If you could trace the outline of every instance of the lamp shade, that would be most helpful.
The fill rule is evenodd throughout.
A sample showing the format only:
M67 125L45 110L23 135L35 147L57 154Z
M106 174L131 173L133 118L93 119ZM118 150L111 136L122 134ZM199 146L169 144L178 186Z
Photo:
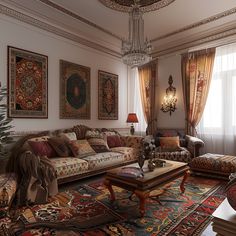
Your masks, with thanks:
M138 123L138 119L136 113L129 113L127 119L127 121L125 122L130 123Z

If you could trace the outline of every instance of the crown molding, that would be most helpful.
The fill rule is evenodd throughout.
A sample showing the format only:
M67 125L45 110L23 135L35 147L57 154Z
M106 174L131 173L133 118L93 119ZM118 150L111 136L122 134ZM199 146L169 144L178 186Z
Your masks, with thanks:
M99 44L86 39L62 29L44 22L38 19L32 17L9 7L0 4L0 13L13 18L20 21L31 25L46 31L65 38L94 49L99 51L113 56L120 59L121 57L121 53ZM185 42L182 40L174 40L174 42L165 44L162 45L163 50L157 50L152 53L153 58L155 58L167 54L173 53L177 51L191 48L202 44L211 42L225 38L236 34L236 24L234 24L232 28L228 27L228 28L224 26L217 30L213 32L208 32L204 34L199 33L190 40ZM205 19L201 21L188 26L171 33L161 36L154 41L165 39L166 38L200 26L217 20L219 19L236 13L236 7L229 10L216 15ZM45 0L38 0L44 2L49 2L51 1ZM91 26L96 27L93 24L93 22Z
M109 31L90 21L85 18L84 18L77 14L49 0L38 0L41 2L48 6L49 6L69 16L82 22L99 30L120 40L122 40L122 37L115 34L110 31Z
M152 43L159 40L164 39L189 30L199 27L204 25L218 20L236 13L236 7L220 13L209 17L197 22L184 27L161 36L151 39L150 42ZM122 40L122 37L115 34L103 28L84 18L53 2L49 0L38 0L41 2L53 8L78 20L82 21L82 22L91 26L120 40ZM109 0L98 0L105 5L111 3L111 1ZM161 3L161 4L168 5L174 1L169 1L159 2L158 5ZM118 4L114 3L112 3L112 7L117 7ZM160 5L158 9L163 7L165 6Z
M121 58L121 54L113 50L106 47L102 46L101 45L88 40L77 35L73 34L61 29L44 22L32 17L27 15L8 7L1 4L0 5L0 13L13 18L20 21L31 25L41 29L57 35L73 41L86 46L97 50L110 55L114 56L118 58Z
M230 9L221 13L211 16L195 23L191 24L187 26L171 32L167 34L163 35L160 36L150 40L151 44L152 43L156 41L164 39L175 35L204 25L218 20L236 13L236 7L231 9ZM75 13L49 0L38 0L41 2L67 15L71 16L71 17L80 21L103 32L120 40L122 40L122 37L111 32L86 19ZM99 0L102 2L106 2L106 0ZM169 5L172 2L168 2ZM110 1L111 0L107 1L110 2Z
M168 46L162 50L159 50L152 53L152 57L155 58L169 54L174 53L185 50L185 51L197 46L201 45L205 45L205 48L209 48L206 45L217 46L221 46L226 44L227 43L231 43L236 41L236 24L234 24L234 25L224 30L217 30L213 32L211 34L199 35L198 39L196 37L189 41L183 42L183 40L178 40L178 42L173 43ZM227 38L231 38L230 37L232 38L228 41L227 42ZM224 42L220 40L225 39Z
M198 27L215 21L220 19L231 15L236 13L236 7L218 14L212 16L204 19L195 23L191 24L187 26L174 31L156 38L155 38L149 41L153 42L169 37L183 32L186 31L193 29Z

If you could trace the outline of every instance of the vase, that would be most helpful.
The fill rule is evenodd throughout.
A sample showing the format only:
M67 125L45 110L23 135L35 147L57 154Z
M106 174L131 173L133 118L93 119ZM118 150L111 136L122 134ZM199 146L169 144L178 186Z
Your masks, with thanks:
M144 154L140 154L139 156L138 154L138 158L137 161L138 159L138 164L143 175L143 169L142 168L144 164L145 160L145 155Z
M226 188L226 196L229 203L231 207L235 210L236 210L236 173L232 173L229 177L230 180L228 184L227 183L225 190Z
M155 169L156 165L154 159L155 156L155 152L153 151L149 154L148 167L149 171L153 171Z

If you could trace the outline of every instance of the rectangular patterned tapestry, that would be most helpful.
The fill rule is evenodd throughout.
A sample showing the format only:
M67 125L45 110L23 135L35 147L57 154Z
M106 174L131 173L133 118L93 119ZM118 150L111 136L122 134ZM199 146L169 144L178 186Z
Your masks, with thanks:
M44 55L8 46L8 95L9 93L8 104L9 107L8 112L8 116L14 118L47 118L48 116L48 74L48 57Z
M98 119L105 120L117 120L118 118L118 75L99 70L98 73Z
M62 60L60 60L60 119L90 119L90 68Z

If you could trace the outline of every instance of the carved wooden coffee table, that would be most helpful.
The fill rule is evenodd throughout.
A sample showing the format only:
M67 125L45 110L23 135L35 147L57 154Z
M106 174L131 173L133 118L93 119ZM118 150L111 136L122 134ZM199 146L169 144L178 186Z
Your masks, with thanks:
M139 206L141 216L144 216L145 212L145 204L146 200L149 196L151 191L158 188L160 186L178 178L179 177L184 176L180 184L180 189L183 194L185 190L184 183L187 178L189 174L189 168L187 163L178 162L166 160L166 165L163 167L159 167L155 169L151 173L147 168L147 160L145 163L143 168L144 170L144 177L133 178L131 177L127 177L120 175L122 167L117 168L107 171L104 181L104 184L108 189L110 193L110 200L113 201L115 200L115 194L111 186L114 185L133 192L139 199L140 203L140 208ZM138 164L131 164L124 167L138 167Z

